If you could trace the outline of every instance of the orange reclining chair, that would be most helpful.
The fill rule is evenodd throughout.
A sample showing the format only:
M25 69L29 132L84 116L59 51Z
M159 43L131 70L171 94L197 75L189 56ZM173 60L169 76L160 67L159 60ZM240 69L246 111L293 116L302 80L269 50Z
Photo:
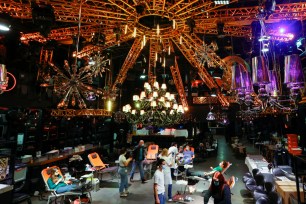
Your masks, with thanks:
M73 192L71 191L63 193L55 193L57 192L53 189L50 189L50 188L47 182L50 177L50 172L49 174L50 169L58 169L60 175L63 177L62 172L61 174L60 168L56 166L51 166L53 167L49 167L42 170L41 173L43 179L46 187L46 190L51 193L48 197L48 199L47 204L49 204L52 198L54 198L56 203L56 200L59 198L65 199L66 196L75 196L79 197L79 200L82 193L83 192Z
M92 166L95 171L95 173L98 173L100 175L99 180L103 180L102 179L103 174L110 174L112 176L113 180L117 175L118 166L116 166L110 167L109 164L104 164L100 157L98 153L94 152L90 154L89 153L88 158Z
M158 153L159 149L159 146L154 144L153 145L149 145L147 152L146 159L149 160L157 160Z

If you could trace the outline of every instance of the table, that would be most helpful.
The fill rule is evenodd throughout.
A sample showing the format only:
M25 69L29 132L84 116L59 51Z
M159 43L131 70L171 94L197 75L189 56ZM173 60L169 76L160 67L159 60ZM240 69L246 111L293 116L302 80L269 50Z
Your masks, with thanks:
M297 199L297 190L295 182L294 183L293 181L294 185L291 183L288 184L290 185L286 185L282 183L282 185L276 185L276 190L280 195L282 198L282 203L285 204L289 204L290 202L290 195ZM304 198L303 194L303 190L300 186L300 196L302 200L300 201L304 202L303 198Z
M260 170L261 173L270 173L269 168L268 170L268 165L269 163L260 155L248 155L245 160L245 164L246 164L248 168L250 173L252 173L252 170L256 168Z
M33 166L43 166L47 164L53 163L59 161L70 158L72 156L77 154L79 155L84 153L88 151L91 151L96 150L100 148L99 146L94 146L94 147L83 150L85 151L74 152L74 151L70 153L63 153L50 158L47 157L49 156L43 156L39 158L34 159L33 162L28 164L28 166L32 167Z

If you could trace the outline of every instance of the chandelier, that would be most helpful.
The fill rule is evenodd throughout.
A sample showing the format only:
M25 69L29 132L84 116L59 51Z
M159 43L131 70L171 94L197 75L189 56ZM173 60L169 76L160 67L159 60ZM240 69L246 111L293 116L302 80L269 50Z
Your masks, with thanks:
M57 67L53 62L48 62L50 69L44 76L44 83L40 86L46 87L53 86L53 92L61 99L57 105L57 109L61 109L73 108L86 109L93 101L97 101L100 99L112 98L113 96L109 88L112 82L111 79L111 75L109 67L111 62L109 58L100 51L88 55L85 51L84 53L80 52L81 24L82 2L80 2L79 11L78 31L75 44L76 50L73 54L73 60L71 64L65 59L63 68ZM105 75L105 88L97 88L93 86L94 80L95 77L99 81L103 76L101 75ZM82 57L82 61L78 59ZM52 75L49 73L56 73Z
M122 109L126 116L128 122L134 124L141 124L144 126L152 126L165 127L170 126L181 123L183 119L184 111L183 106L177 103L176 98L176 94L168 92L166 84L164 82L160 87L158 82L154 79L144 83L144 90L138 95L133 95L133 107L129 104L125 105Z
M238 115L239 118L251 120L261 115L274 114L289 114L296 111L298 102L301 95L301 90L304 84L304 79L300 57L296 54L284 56L284 71L282 74L280 70L275 68L269 71L268 60L263 56L259 56L252 58L252 66L253 70L251 79L250 73L239 64L235 64L232 68L232 84L231 89L236 93L237 100L240 105L241 109ZM254 93L253 86L258 88L258 94ZM285 80L281 81L282 75Z
M5 92L11 91L16 85L16 79L13 74L12 75L9 71L8 73L6 67L4 64L0 64L0 94L4 93ZM13 80L13 85L9 88L8 89L9 75Z

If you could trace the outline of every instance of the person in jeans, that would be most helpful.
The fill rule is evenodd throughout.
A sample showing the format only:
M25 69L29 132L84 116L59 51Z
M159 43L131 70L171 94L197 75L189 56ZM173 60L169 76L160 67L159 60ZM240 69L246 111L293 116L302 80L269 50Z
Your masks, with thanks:
M163 170L164 176L164 181L165 185L168 185L168 201L173 201L172 198L172 181L171 172L170 168L172 165L171 155L168 154L168 149L164 148L161 153L160 157L158 158L166 160L165 161L165 169Z
M138 166L140 172L140 176L143 184L144 183L147 181L144 178L144 174L143 163L145 158L145 154L144 141L142 140L140 140L138 145L135 148L133 152L133 161L131 173L130 177L130 181L133 182L133 179L135 171L136 166Z
M164 179L164 175L163 170L165 167L166 163L164 159L158 159L157 164L157 169L155 172L153 177L154 183L153 187L154 191L155 204L165 204L166 202L165 192Z
M209 188L205 193L204 196L204 204L207 204L211 196L212 197L214 198L214 204L231 204L231 194L230 187L222 174L218 171L216 171L213 175L213 176L210 187Z
M130 162L132 159L132 157L126 159L126 154L127 152L125 148L123 148L120 150L119 163L119 167L118 172L120 176L120 184L119 189L120 197L127 197L128 195L128 178L127 167Z
M75 190L80 190L82 189L78 186L74 184L70 184L72 183L68 181L65 181L63 177L60 174L58 169L56 168L51 168L48 173L50 176L48 180L47 179L47 183L50 189L54 190L58 193L60 194L61 193L67 192Z
M178 156L178 151L177 144L176 142L172 142L171 146L168 151L168 153L172 161L171 171L171 175L173 179L174 178L174 174L173 174L175 169L174 166L176 159L177 154Z

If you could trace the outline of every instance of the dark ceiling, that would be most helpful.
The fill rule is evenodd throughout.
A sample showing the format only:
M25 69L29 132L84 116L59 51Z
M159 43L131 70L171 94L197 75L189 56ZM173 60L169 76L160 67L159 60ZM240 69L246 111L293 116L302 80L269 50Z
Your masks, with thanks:
M55 107L57 99L53 99L49 95L51 90L47 90L40 87L37 81L37 73L40 67L39 60L41 48L52 47L54 50L53 62L60 67L65 59L74 60L70 57L75 49L75 44L73 44L72 36L77 36L77 32L67 34L64 40L53 33L57 32L65 36L65 33L58 32L62 28L76 28L78 24L78 1L65 1L62 6L71 8L74 12L74 20L68 16L66 21L64 18L67 14L60 11L61 5L60 1L40 1L41 4L49 3L54 7L56 20L50 27L52 31L48 38L39 38L25 42L20 42L20 37L26 34L39 32L41 29L33 21L30 14L32 4L27 1L19 2L6 0L0 4L1 18L7 20L11 25L11 31L7 33L0 32L0 44L5 47L6 52L2 49L0 57L0 63L6 64L9 71L13 73L16 77L18 82L17 87L11 92L0 95L0 106L13 106L24 105L37 106L44 105L50 107ZM237 28L248 27L248 32L252 30L252 22L257 21L255 15L241 9L245 7L251 8L256 7L260 4L264 6L265 2L256 0L238 1L225 6L212 6L211 10L215 12L221 16L209 17L212 21L207 22L203 15L209 12L206 7L198 8L210 1L198 1L195 5L190 1L186 0L182 6L177 6L177 10L185 11L184 6L186 7L186 11L195 21L195 34L208 45L212 42L216 42L219 48L216 52L221 58L231 55L237 55L250 62L251 57L258 54L258 50L256 50L256 42L251 38L253 33L245 34L235 34L232 25ZM123 38L123 27L124 21L122 16L133 11L128 5L135 6L132 1L124 1L128 4L121 4L117 0L115 6L106 1L99 5L98 1L86 1L84 8L84 21L81 25L89 29L81 34L84 38L84 42L80 43L80 48L92 45L88 33L101 30L110 41L100 49L112 59L113 79L114 82L134 42L134 38L129 38L120 42L120 46L115 43L111 43L116 33L120 33L120 37ZM147 43L143 50L139 55L130 70L128 71L126 79L122 87L125 96L129 96L140 90L143 83L139 78L144 69L148 68L150 57L149 58L151 45ZM190 86L190 81L196 79L200 79L194 66L192 66L178 47L174 45L174 51L171 55L166 57L167 64L173 63L174 57L177 57L183 83ZM164 18L163 14L159 14L145 16L139 19L139 23L152 29L156 27L156 22L160 23L161 28L171 26L172 22L169 18ZM160 63L159 62L154 70L160 81L165 80L168 84L170 89L175 89L169 68L163 69ZM298 52L295 47L296 40L291 42L279 43L275 46L276 51L283 55L289 53ZM229 19L229 14L225 11L232 11L233 8L237 8L237 12L244 12L240 16L250 15L249 19L242 21L243 25L239 26L239 20L235 19ZM225 24L225 38L218 38L216 34L216 22L222 20ZM299 17L297 21L304 22L290 27L301 27L299 37L306 36L301 30L305 25L305 21L306 15ZM305 0L276 0L277 5L284 4L303 3ZM282 16L275 15L266 24L272 26L281 20L284 20ZM172 6L176 5L177 1L166 1L165 6L168 10ZM179 26L187 28L184 32L188 33L188 21L184 21ZM94 12L94 7L106 9L91 15L90 12ZM105 82L103 77L95 86L102 86ZM101 24L91 23L101 16ZM206 31L202 33L201 22L206 25ZM100 12L117 12L122 14L104 14ZM129 97L124 97L122 103L128 102ZM204 13L195 15L192 10L198 11ZM91 30L90 26L94 26L99 29ZM113 29L121 25L119 31ZM161 78L164 73L169 77ZM22 96L21 99L14 100L18 96ZM113 21L114 18L121 19ZM127 17L126 21L131 20ZM17 10L20 7L22 11ZM22 17L18 14L24 14ZM67 43L67 39L71 40ZM63 7L63 12L66 11Z

